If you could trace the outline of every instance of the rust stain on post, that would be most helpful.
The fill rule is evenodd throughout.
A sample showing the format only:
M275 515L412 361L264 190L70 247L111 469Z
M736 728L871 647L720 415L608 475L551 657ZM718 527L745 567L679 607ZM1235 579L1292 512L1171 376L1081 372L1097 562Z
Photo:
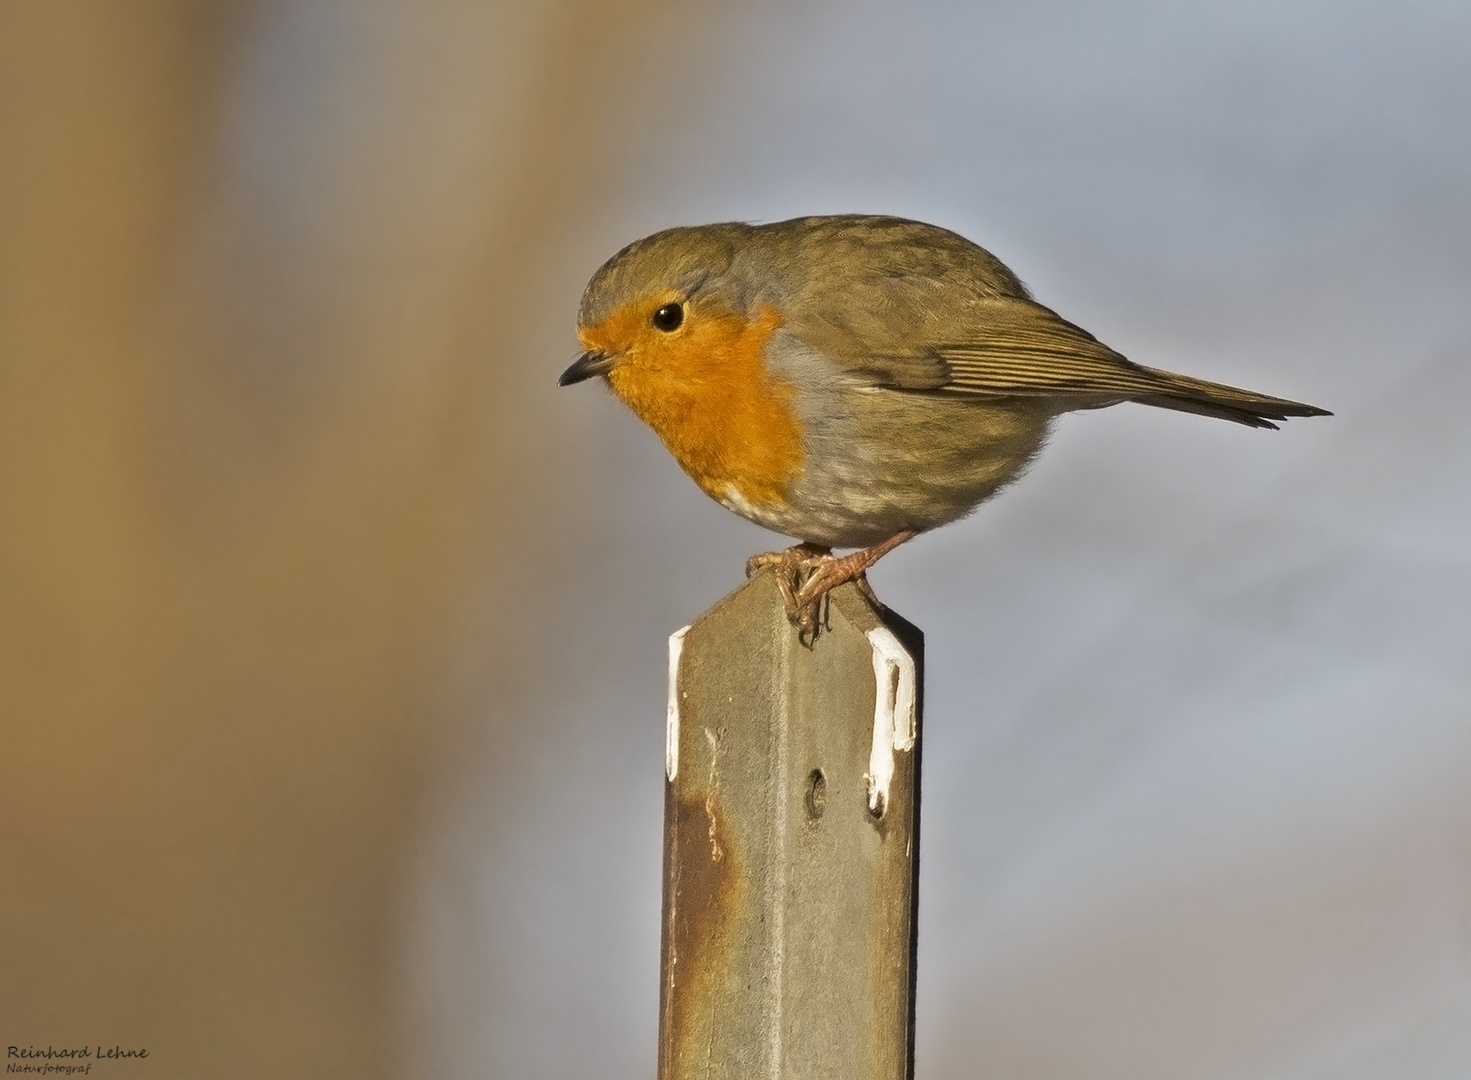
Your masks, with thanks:
M669 760L679 762L666 786L664 911L659 1066L660 1080L785 1077L807 1080L903 1080L911 1074L918 827L917 723L922 636L900 618L875 610L850 586L834 592L826 629L809 648L798 643L771 579L760 574L681 632L671 684Z
M698 1010L679 1006L682 999L706 999L730 955L730 934L743 894L737 851L723 824L723 816L714 791L691 798L674 798L672 783L666 789L666 885L664 903L664 984L661 996L662 1027L661 1060L666 1054L673 1060L686 1061L701 1052L702 1035L708 1044L708 1033L700 1030Z

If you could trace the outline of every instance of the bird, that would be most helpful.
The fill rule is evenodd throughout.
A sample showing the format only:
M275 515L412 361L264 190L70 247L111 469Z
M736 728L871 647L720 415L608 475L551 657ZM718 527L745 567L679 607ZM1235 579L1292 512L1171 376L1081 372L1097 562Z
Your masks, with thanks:
M830 215L759 224L734 222L667 228L623 247L595 272L581 296L576 331L582 352L558 379L562 387L599 377L655 433L690 478L708 495L741 517L800 542L789 549L752 556L746 574L774 568L787 616L803 640L816 637L822 597L852 580L872 599L865 573L878 559L914 536L962 518L1021 475L1041 449L1058 415L1131 401L1273 430L1286 418L1332 415L1318 407L1139 365L1035 300L1017 276L992 253L955 232L919 221L884 215Z

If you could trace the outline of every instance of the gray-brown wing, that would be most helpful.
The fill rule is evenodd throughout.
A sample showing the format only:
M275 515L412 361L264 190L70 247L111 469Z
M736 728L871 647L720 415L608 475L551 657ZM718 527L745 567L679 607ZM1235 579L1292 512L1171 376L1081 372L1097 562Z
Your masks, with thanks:
M988 397L1036 397L1077 396L1121 399L1161 389L1157 377L1043 306L1024 299L1002 298L978 302L970 307L966 336L959 342L935 344L929 351L947 370L946 392Z
M970 298L964 309L966 331L962 340L915 342L884 355L870 353L851 368L876 384L900 391L957 395L981 400L1050 399L1059 411L1097 407L1127 400L1164 408L1212 416L1255 427L1276 427L1271 421L1296 416L1326 415L1325 410L1293 401L1149 368L1132 362L1049 309L1023 297Z
M903 390L937 390L980 397L1053 396L1063 394L1118 396L1158 389L1147 372L1030 298L1019 280L993 255L959 235L924 223L891 218L834 217L798 219L759 228L760 235L781 241L759 268L795 285L799 302L785 307L793 329L804 341L875 384Z

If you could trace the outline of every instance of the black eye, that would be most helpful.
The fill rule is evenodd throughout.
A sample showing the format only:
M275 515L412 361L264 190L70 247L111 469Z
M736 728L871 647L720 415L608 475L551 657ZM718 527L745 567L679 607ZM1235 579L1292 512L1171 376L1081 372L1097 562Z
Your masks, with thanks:
M664 332L671 332L679 328L684 318L683 305L676 303L662 305L652 316L652 325L657 329Z

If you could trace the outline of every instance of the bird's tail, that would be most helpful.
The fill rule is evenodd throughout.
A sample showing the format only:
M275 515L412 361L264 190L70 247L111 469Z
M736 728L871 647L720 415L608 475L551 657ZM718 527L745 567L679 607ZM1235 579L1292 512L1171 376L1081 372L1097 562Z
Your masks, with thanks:
M1325 416L1332 414L1326 410L1313 406L1229 386L1149 368L1141 368L1156 379L1160 390L1131 396L1130 400L1153 406L1220 418L1253 427L1277 429L1275 422L1292 417Z

